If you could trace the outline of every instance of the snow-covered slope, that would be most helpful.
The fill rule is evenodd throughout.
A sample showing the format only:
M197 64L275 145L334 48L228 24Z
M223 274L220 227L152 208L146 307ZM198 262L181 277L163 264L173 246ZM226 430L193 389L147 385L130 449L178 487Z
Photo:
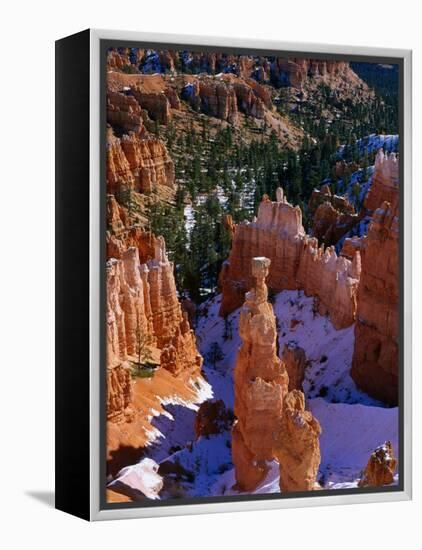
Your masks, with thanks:
M398 454L398 408L383 408L358 404L350 405L341 403L333 404L320 398L308 401L308 408L320 422L322 429L320 440L321 456L320 475L326 489L356 486L361 472L365 467L371 453L380 445L388 440L392 442L396 455Z
M281 352L285 344L292 342L303 348L309 361L309 365L306 370L304 385L304 392L307 399L322 396L328 401L350 403L364 403L374 405L382 405L359 390L350 376L350 372L354 343L354 326L339 330L335 330L328 317L322 316L315 312L313 307L314 299L304 295L303 291L284 291L276 295L274 310L278 322L279 332L278 338Z
M399 136L396 134L392 135L376 134L371 134L367 136L356 141L357 146L361 155L369 154L375 152L381 148L383 148L389 152L398 150L399 142ZM345 151L348 146L343 145L338 148L337 154L342 157Z
M318 479L326 489L355 487L372 451L386 440L391 440L396 453L398 453L398 408L389 408L358 390L349 374L354 346L354 326L336 331L328 318L315 312L312 297L306 297L302 291L282 291L275 296L274 311L277 318L279 349L281 353L285 343L294 342L304 349L309 363L306 370L304 388L308 407L321 424L321 464ZM195 497L239 494L234 487L235 481L233 465L231 459L231 435L229 430L217 435L195 439L194 426L195 412L179 403L165 405L168 414L155 417L152 422L162 435L147 451L146 455L168 468L181 472L168 474L160 498L168 498L174 495ZM212 390L214 399L222 399L228 408L233 408L234 399L232 378L238 349L241 343L238 333L239 309L229 315L226 321L218 315L221 299L219 295L204 303L200 308L196 331L198 346L204 358L204 375ZM277 461L269 463L269 474L254 493L279 493L279 469ZM221 351L218 361L210 353L216 343Z

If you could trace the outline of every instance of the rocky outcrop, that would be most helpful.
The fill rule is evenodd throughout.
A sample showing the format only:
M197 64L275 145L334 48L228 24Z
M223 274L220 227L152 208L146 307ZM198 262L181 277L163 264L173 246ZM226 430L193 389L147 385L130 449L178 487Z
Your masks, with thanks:
M245 78L244 80L247 85L252 89L254 93L262 102L267 109L272 109L272 102L271 95L267 88L260 84L253 78Z
M245 303L241 311L239 323L239 331L242 341L238 354L234 375L234 384L235 400L234 411L237 419L232 432L232 451L237 487L245 491L253 490L264 478L267 472L266 461L273 459L273 435L276 431L282 414L283 400L288 390L288 376L283 362L276 355L276 324L272 307L267 300L268 296L265 279L268 274L270 262L266 257L252 258L252 275L256 280L256 284L246 295Z
M399 280L398 276L399 258L399 223L397 214L388 202L384 202L380 208L375 210L373 219L369 226L368 235L362 240L362 271L358 297L357 317L355 327L355 343L351 374L357 385L363 390L372 396L392 404L398 404L398 350Z
M107 262L107 365L111 367L121 364L130 358L136 361L140 353L159 350L161 367L176 375L185 370L200 373L202 359L197 350L194 334L178 300L173 273L173 264L167 260L163 238L157 238L154 259L142 264L140 262L138 249L134 247L125 250L121 260L112 259Z
M367 87L351 68L349 63L344 61L311 59L239 55L210 52L200 52L168 50L148 50L123 48L109 50L107 64L108 70L116 70L137 73L141 72L147 74L158 73L175 75L179 71L192 74L206 73L211 76L220 73L230 76L236 76L246 80L251 78L259 82L269 82L277 86L289 86L300 89L310 82L319 83L323 82L334 87L343 81L349 81L359 89L367 89Z
M234 82L234 88L238 103L238 106L240 110L248 115L259 119L263 119L265 115L265 107L264 103L252 87L248 85L244 82Z
M372 212L381 206L384 201L388 202L393 210L398 210L399 192L399 162L396 153L385 154L381 149L376 156L374 173L371 186L364 200L364 206L367 210Z
M327 246L336 245L341 238L345 235L362 219L363 215L356 214L353 205L350 204L346 197L342 197L337 195L332 195L328 185L324 185L320 190L314 190L309 201L309 209L312 220L312 235L317 238L319 242L323 243Z
M107 194L106 209L107 228L115 234L121 234L125 229L128 223L128 218L125 209L121 207L112 194Z
M282 356L282 361L284 362L289 378L289 384L288 388L290 392L295 389L302 391L302 386L305 376L305 371L307 363L306 355L303 349L293 342L284 345Z
M157 241L157 238L150 232L144 230L138 226L128 228L125 226L121 231L117 231L113 233L107 232L106 238L107 252L107 259L121 259L125 251L129 248L134 247L138 249L139 256L141 264L145 263L150 260L154 259ZM118 204L115 199L108 202ZM119 222L114 222L114 227L118 226ZM118 212L125 209L119 208Z
M107 191L116 195L123 185L142 193L148 193L160 186L174 188L175 175L173 162L163 142L155 138L142 139L138 134L131 132L119 138L112 136L108 139L106 152L107 160Z
M224 227L227 231L231 240L233 239L234 233L234 229L235 227L232 216L229 214L223 214L222 219L222 223Z
M319 437L321 431L318 421L305 408L305 399L303 393L295 389L289 392L289 378L284 362L276 356L276 330L275 317L271 305L267 302L268 294L265 279L269 272L270 260L264 257L252 258L252 274L256 280L254 288L246 294L245 303L240 313L239 328L242 344L239 350L234 374L235 414L237 420L232 431L232 452L237 488L246 491L254 490L265 477L268 470L267 461L276 458L280 465L280 488L282 492L293 491L305 491L314 489L320 460ZM303 363L304 355L299 352L294 356L296 363Z
M249 78L243 79L230 74L226 74L213 78L208 77L202 78L189 78L187 83L183 89L182 97L188 101L194 109L227 121L233 124L238 122L238 113L242 112L257 119L264 119L267 112L272 109L271 97L268 91L257 82Z
M134 189L135 179L131 171L131 168L123 150L121 144L121 140L111 134L108 137L106 145L106 157L107 191L112 194L116 194L122 186L126 186L131 189Z
M117 126L122 129L125 133L132 131L138 134L144 132L144 121L146 113L141 108L138 102L133 96L108 90L107 95L107 122L113 126Z
M362 246L363 238L355 236L353 237L345 239L341 251L341 255L351 260L352 260L356 252L361 250Z
M188 101L194 109L203 112L208 115L236 124L238 120L237 100L234 88L228 83L220 79L212 79L196 79L187 83L183 89L182 97Z
M144 92L138 85L130 90L139 106L147 111L150 118L160 124L168 124L172 117L170 101L164 92ZM174 95L173 100L175 101Z
M138 228L121 234L122 239L116 238L115 250L121 256L109 259L106 265L106 356L107 378L107 467L112 476L123 466L137 462L142 454L142 449L156 439L157 433L151 422L154 415L165 414L161 401L180 399L181 403L200 403L213 394L201 375L202 358L198 352L194 333L178 301L173 272L173 264L168 261L163 238L143 233ZM151 379L137 378L136 374L146 364L155 366ZM138 245L125 248L130 241Z
M131 64L131 61L129 57L129 52L127 48L121 48L117 49L113 48L110 48L107 53L107 70L122 70Z
M219 434L226 430L230 427L232 420L232 413L227 410L223 401L221 400L217 400L215 401L206 401L200 406L195 418L195 433L197 438L202 436L207 437L211 435Z
M164 93L166 96L172 109L180 110L181 108L181 102L178 94L175 88L169 86L164 89Z
M337 83L340 80L345 80L363 87L368 88L350 67L349 63L344 61L331 61L300 58L277 58L271 63L270 70L270 78L272 82L281 86L290 86L296 88L302 88L311 80L323 82L329 85Z
M301 391L293 390L284 398L282 415L274 447L274 453L280 463L280 492L292 492L309 491L316 488L316 480L321 457L320 452L319 438L321 431L319 423L313 416L311 412L305 410L305 400L304 395Z
M130 248L123 253L122 260L111 259L107 263L106 281L107 297L107 311L106 315L107 323L107 363L109 367L122 364L130 356L136 359L142 347L155 345L156 341L154 337L150 301L149 285L147 279L148 271L144 267L142 275L140 269L139 254L137 248Z
M355 327L355 343L351 374L358 386L372 396L392 404L398 404L398 336L399 296L399 223L398 212L399 200L398 177L399 169L397 156L393 154L387 156L381 151L377 156L373 181L365 206L369 209L376 208L366 236L361 241L362 273L358 296L357 320ZM391 202L377 203L384 196L388 197Z
M317 239L306 235L302 223L302 213L298 206L294 207L286 201L282 189L278 188L276 203L264 198L260 205L257 219L250 223L245 222L235 226L233 242L229 258L223 265L220 275L220 284L223 294L220 314L224 316L240 306L245 292L252 287L251 259L256 256L267 256L271 261L268 279L268 286L275 291L301 289L307 294L316 298L318 309L321 314L329 314L335 328L343 328L353 323L356 311L356 297L360 274L360 258L358 250L352 261L337 255L333 247L320 247Z
M393 447L390 441L388 441L374 450L369 459L362 478L359 482L359 487L379 487L392 484L394 481L394 476L397 465L397 461L394 455Z
M131 408L132 398L132 383L129 370L123 365L115 365L117 366L107 368L107 419L112 420L119 421L126 417L127 418L131 416L133 412Z

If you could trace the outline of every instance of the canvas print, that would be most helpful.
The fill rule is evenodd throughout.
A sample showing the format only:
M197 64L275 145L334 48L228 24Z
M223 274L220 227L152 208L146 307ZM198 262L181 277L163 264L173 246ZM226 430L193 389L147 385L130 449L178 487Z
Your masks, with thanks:
M205 48L118 47L107 50L105 77L106 110L105 145L106 226L105 305L106 445L104 489L107 503L167 503L238 497L310 495L341 491L394 490L399 484L399 232L400 188L399 167L400 65L332 56L297 56Z

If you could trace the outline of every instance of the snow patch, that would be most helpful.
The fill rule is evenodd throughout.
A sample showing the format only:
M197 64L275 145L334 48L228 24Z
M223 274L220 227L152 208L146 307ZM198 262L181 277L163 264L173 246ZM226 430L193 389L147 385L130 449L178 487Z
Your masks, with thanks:
M118 474L115 480L109 484L109 487L121 483L144 494L147 497L151 499L159 499L159 493L163 486L163 479L158 473L158 464L153 460L149 458L145 458L138 463L134 465L123 468Z
M396 455L398 455L399 449L398 443L399 437L398 407L392 408L385 408L356 404L352 405L341 403L328 403L323 398L308 400L307 407L320 423L323 430L320 438L321 458L320 473L325 483L325 488L339 488L344 487L344 483L351 483L356 486L372 452L386 441L391 441Z

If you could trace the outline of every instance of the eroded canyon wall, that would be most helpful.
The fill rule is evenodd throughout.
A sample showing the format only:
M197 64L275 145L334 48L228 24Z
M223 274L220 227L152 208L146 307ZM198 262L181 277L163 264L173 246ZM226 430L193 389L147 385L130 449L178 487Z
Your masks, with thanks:
M357 318L355 328L355 343L351 374L358 386L372 396L392 404L398 404L398 340L399 292L398 269L399 264L398 245L399 230L397 214L386 201L375 212L367 235L363 240L361 253L362 257L362 274L358 297Z
M367 236L363 238L361 244L362 272L358 295L357 317L355 328L355 343L351 374L358 386L372 396L392 404L398 404L398 338L399 316L399 213L398 160L394 154L386 155L379 153L377 160L373 183L368 198L367 207L375 208ZM382 198L388 197L389 203ZM377 201L385 201L378 204Z
M121 259L112 258L107 263L107 367L112 369L130 359L136 362L140 351L144 349L158 356L161 367L177 375L183 370L199 374L202 362L202 358L197 351L195 337L177 297L172 263L167 260L163 238L155 238L155 253L153 258L145 263L140 263L138 247L131 247L124 251Z
M276 203L264 198L259 207L257 219L251 223L245 222L235 226L230 256L223 266L220 276L220 283L223 295L220 313L225 315L231 312L242 304L244 293L252 286L251 259L256 256L267 256L271 261L268 279L268 286L274 291L303 289L307 295L316 296L320 313L329 314L334 326L338 328L343 328L353 323L356 311L356 297L360 274L360 256L358 250L351 261L336 254L333 247L320 247L317 239L306 235L302 223L302 213L298 206L294 207L286 201L282 189L278 188Z

